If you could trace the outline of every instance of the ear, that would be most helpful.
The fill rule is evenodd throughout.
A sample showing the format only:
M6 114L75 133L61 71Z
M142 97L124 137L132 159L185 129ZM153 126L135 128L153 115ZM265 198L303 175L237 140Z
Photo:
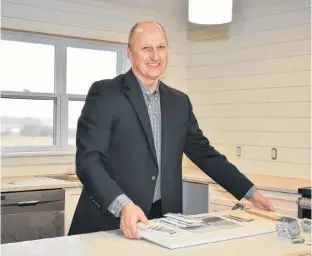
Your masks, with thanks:
M128 45L127 47L127 55L130 60L132 60L132 52L130 48L129 47Z

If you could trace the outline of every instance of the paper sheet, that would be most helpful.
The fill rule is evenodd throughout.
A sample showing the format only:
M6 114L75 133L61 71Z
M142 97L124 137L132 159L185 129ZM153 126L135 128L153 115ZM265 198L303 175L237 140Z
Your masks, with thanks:
M219 213L212 214L211 213L197 215L187 216L179 214L166 214L163 218L150 220L150 224L147 228L142 222L138 224L140 234L143 238L170 249L174 249L202 244L240 238L262 234L276 232L274 222L266 220L258 219L247 222L239 222L225 217Z

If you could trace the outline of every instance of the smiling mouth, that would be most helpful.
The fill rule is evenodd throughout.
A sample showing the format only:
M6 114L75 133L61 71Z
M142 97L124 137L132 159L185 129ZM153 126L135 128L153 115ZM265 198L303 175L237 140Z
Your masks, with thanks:
M147 65L152 67L156 67L160 66L160 63L147 63Z

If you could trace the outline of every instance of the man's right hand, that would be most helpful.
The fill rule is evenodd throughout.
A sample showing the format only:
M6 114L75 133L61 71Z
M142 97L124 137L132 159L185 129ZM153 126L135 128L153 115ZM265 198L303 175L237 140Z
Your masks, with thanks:
M148 225L148 220L145 215L143 211L136 205L132 202L128 202L123 208L121 212L121 218L120 227L122 230L125 236L126 237L130 239L139 239L141 238L137 230L137 222L141 221L143 224Z

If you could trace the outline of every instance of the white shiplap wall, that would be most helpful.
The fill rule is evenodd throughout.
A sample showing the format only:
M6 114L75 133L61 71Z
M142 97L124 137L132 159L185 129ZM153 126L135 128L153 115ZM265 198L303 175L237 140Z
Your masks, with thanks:
M234 8L233 22L228 26L225 34L224 26L220 26L220 34L217 28L195 28L190 31L188 37L190 39L189 48L188 91L201 126L204 132L216 148L223 153L243 172L302 178L311 178L311 0L292 1L286 0L236 0ZM277 148L278 160L271 160L271 148ZM241 146L241 157L236 157L236 145ZM185 166L193 166L187 160Z
M171 86L181 90L186 90L187 86L186 76L187 70L187 51L186 29L180 22L171 15L170 17L160 13L106 3L104 1L92 0L51 0L47 1L37 0L4 0L2 3L2 28L35 32L74 37L102 40L120 43L127 43L128 35L130 29L137 21L144 20L154 20L159 22L165 27L170 45L170 54L168 71L166 72L164 82ZM32 157L32 156L2 159L2 176L32 175L38 174L73 172L74 158L67 155L63 157L59 156L55 158L40 156Z
M170 51L171 57L169 61L169 67L165 81L180 89L184 90L187 86L186 79L187 58L186 54L187 45L185 28L177 21L171 17L150 11L126 7L119 5L115 5L95 0L51 0L47 1L35 0L6 0L2 2L2 27L7 28L60 35L103 40L123 43L127 42L129 30L137 21L150 19L160 22L165 28L167 32L170 45Z
M249 172L292 177L309 178L311 169L311 90L310 71L311 3L307 0L234 0L234 16L224 39L224 29L219 33L217 27L207 29L199 28L192 29L188 34L189 42L186 41L184 23L173 14L169 17L160 13L112 4L97 0L3 0L2 5L2 27L13 29L126 43L130 27L139 20L153 19L163 24L167 32L170 45L169 67L165 81L171 86L187 92L190 96L202 128L215 147L222 152L244 172ZM14 167L2 168L2 176L65 172L73 170L71 159L67 154L65 158L51 160L54 166L49 165L48 158L40 157L22 159L19 165L15 160L3 159L2 163L9 167L14 162ZM272 146L278 149L278 159L274 161L270 159ZM235 158L236 144L242 147L242 154L240 158ZM185 161L184 166L191 166L189 162ZM27 162L27 167L20 167Z

